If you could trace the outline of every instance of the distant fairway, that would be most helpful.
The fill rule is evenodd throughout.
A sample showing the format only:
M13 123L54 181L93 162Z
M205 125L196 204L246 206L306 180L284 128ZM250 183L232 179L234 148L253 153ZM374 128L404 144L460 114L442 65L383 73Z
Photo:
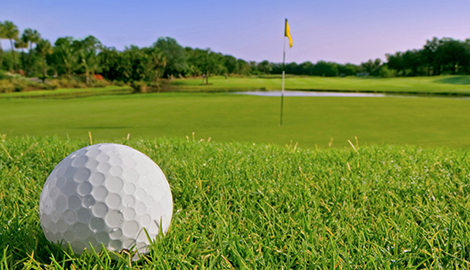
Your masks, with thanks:
M195 132L196 138L211 139L218 142L233 141L256 143L294 144L298 142L300 147L328 147L332 139L332 147L349 145L347 140L354 142L356 135L360 144L406 144L426 146L470 147L470 100L439 98L362 98L340 97L289 97L285 99L284 126L279 127L279 113L280 99L275 97L262 97L225 94L200 94L167 93L159 94L107 96L60 100L46 99L0 99L0 132L9 136L22 136L57 135L64 138L69 137L86 139L90 130L94 139L103 141L124 138L130 133L131 138L179 137L183 138Z
M285 89L290 90L317 90L367 92L378 92L407 94L430 94L453 95L470 95L470 76L450 76L391 78L361 77L326 77L304 76L288 76L285 81ZM211 77L209 80L210 85L201 85L202 79L180 79L169 82L175 91L218 91L257 90L261 89L268 90L281 90L281 77L274 75L261 77L242 77L244 78L230 77L226 79L223 77Z

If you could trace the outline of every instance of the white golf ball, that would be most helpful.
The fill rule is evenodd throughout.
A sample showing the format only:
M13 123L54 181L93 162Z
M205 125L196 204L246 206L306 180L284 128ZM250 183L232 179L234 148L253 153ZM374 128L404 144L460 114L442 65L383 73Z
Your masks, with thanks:
M98 144L83 148L69 155L57 165L47 179L40 197L39 208L40 222L46 237L51 242L60 243L65 249L70 245L75 254L81 254L85 248L92 246L99 252L102 246L111 251L136 250L140 253L148 253L149 238L154 240L161 228L164 234L170 225L173 209L172 195L168 182L161 169L146 155L130 147L117 144Z

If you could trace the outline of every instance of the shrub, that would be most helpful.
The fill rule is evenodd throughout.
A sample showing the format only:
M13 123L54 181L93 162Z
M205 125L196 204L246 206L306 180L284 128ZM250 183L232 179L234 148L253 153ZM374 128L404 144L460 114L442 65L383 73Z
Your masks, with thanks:
M85 83L82 82L80 78L72 77L71 78L67 76L62 76L57 79L51 81L51 82L54 81L53 85L57 85L58 88L83 88L87 87Z
M74 81L72 79L64 78L60 78L54 81L57 81L58 85L60 85L60 87L67 88L75 87L74 86Z
M148 88L146 83L142 81L133 81L131 85L131 86L133 89L134 90L133 93L147 93L147 88Z
M0 70L0 80L3 80L8 78L7 74L5 74L5 72Z
M47 89L46 85L44 83L36 81L28 81L28 89L26 90L32 90Z
M148 84L148 87L147 92L160 92L162 90L161 83L159 82L152 82Z
M48 81L45 85L46 89L50 90L54 90L56 89L61 87L59 86L61 86L59 81L57 80L52 80Z
M76 80L73 80L72 82L72 86L75 88L85 88L87 87L86 83Z
M28 83L26 81L20 80L15 80L13 81L14 87L14 91L17 92L21 92L25 90L28 86Z
M383 65L384 66L381 66L379 71L378 74L380 77L389 78L396 77L396 71L394 70L389 70L387 66Z
M99 81L103 81L104 79L104 77L103 76L99 74L96 74L92 77L95 79Z
M91 82L90 86L93 87L105 87L109 85L109 83L105 80L103 78L101 79L92 78L91 81ZM97 76L96 74L95 76Z
M14 84L7 80L0 80L0 93L9 93L14 91L15 89L15 88Z
M119 86L124 86L127 84L125 82L121 81L113 81L113 84Z

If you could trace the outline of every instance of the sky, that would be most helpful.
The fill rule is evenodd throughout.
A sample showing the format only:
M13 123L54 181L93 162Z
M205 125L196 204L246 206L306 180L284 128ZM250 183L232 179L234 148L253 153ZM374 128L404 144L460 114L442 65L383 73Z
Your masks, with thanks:
M20 31L29 28L38 30L42 37L48 39L53 43L57 38L67 36L78 38L94 35L106 46L123 50L126 46L135 45L142 47L150 46L160 37L174 37L181 46L207 49L251 61L259 62L265 60L277 63L282 62L284 40L284 20L288 19L294 46L286 49L286 62L325 61L359 64L368 60L378 58L385 60L385 54L421 48L428 39L447 37L462 40L470 37L470 1L466 0L419 0L293 0L289 1L241 0L236 1L188 0L181 1L139 0L130 1L116 0L111 1L87 0L75 1L53 0L0 0L0 21L10 20L17 25ZM2 40L2 47L9 48L9 40Z

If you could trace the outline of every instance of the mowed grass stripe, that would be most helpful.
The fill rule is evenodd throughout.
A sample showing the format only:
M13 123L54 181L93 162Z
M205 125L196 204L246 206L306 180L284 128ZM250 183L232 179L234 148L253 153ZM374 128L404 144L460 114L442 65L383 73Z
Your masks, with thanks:
M327 77L305 76L288 76L285 81L285 89L290 90L319 90L363 92L373 92L421 94L464 95L470 95L470 76L466 75L462 75L456 76L448 75L446 76L422 77L403 77L393 78L359 77L352 76L344 77ZM169 85L176 91L199 91L250 90L258 89L273 90L280 90L282 81L279 74L278 76L267 76L262 78L250 77L230 77L226 80L225 77L213 77L209 78L210 85L201 85L201 79L181 79L169 81Z
M285 97L284 125L279 127L280 98L232 95L228 94L183 94L167 93L157 94L95 97L65 100L11 99L0 100L0 132L12 136L31 135L57 135L61 137L86 138L90 130L94 138L105 139L125 138L129 132L132 137L152 138L157 137L181 137L190 136L194 131L199 138L211 138L217 141L236 141L260 143L274 143L282 145L298 142L300 147L327 147L332 138L334 147L348 145L347 140L355 141L356 136L361 144L408 144L424 146L437 146L466 147L470 146L470 115L468 111L470 100L438 98L364 98L338 97Z

